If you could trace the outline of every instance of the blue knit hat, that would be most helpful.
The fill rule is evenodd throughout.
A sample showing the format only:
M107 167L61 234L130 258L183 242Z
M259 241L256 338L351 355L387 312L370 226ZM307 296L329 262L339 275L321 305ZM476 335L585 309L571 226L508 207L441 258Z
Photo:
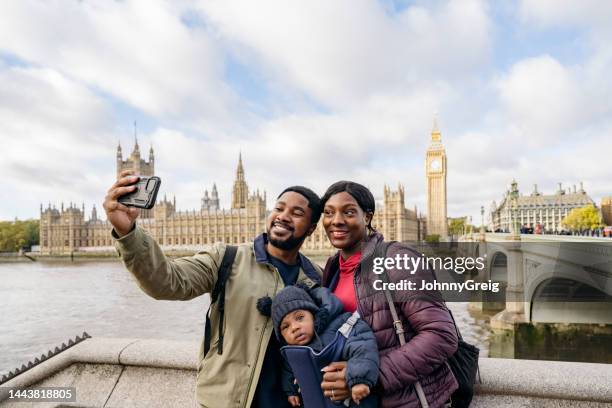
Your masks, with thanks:
M276 337L280 339L280 325L284 317L288 314L296 310L307 310L313 313L315 317L319 311L319 307L315 303L309 294L302 288L298 286L287 286L276 295L273 300L267 297L259 299L257 305L258 310L264 315L272 317Z

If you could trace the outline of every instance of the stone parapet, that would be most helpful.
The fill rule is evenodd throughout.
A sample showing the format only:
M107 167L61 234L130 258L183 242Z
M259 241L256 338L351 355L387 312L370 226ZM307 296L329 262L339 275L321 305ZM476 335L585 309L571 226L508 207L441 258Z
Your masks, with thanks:
M190 407L195 405L195 384L199 343L144 339L96 338L86 340L59 354L3 384L2 387L26 388L30 387L71 386L76 388L77 402L60 406L97 407ZM472 407L512 407L527 406L550 407L603 407L612 405L612 364L601 364L484 358L480 362L482 384L477 385L477 392ZM5 388L0 394L0 407L58 407L58 403L36 403L12 402L7 400L8 395Z

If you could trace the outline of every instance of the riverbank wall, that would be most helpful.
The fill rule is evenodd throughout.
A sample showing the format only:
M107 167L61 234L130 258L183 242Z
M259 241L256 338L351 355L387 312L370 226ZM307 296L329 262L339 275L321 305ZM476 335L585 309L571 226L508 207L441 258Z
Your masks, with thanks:
M2 384L0 390L0 407L150 407L195 407L195 393L198 343L146 339L94 338L83 341ZM472 407L609 407L612 402L612 364L583 363L481 358L480 365L482 384L477 385ZM76 388L76 402L66 404L17 402L8 399L8 388L56 387L69 386Z

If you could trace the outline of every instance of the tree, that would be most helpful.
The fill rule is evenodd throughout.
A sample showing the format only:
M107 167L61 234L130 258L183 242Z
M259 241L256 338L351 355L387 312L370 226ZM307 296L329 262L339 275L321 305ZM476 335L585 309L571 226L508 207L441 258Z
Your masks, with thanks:
M439 243L440 241L440 235L438 234L429 234L431 235L426 235L425 240L425 241L430 244Z
M39 243L39 220L31 220L21 221L17 220L13 222L5 221L0 221L0 251L19 251L22 247L36 245Z
M477 227L466 222L466 217L459 217L455 218L451 218L449 225L449 234L455 237L460 236L470 231L470 226L472 231L473 232L478 232L480 229L480 227Z
M561 222L562 225L572 231L593 230L604 226L600 211L593 205L591 204L580 208L574 208Z
M449 234L452 236L459 236L463 234L464 233L464 229L466 226L465 218L463 217L459 217L461 218L455 218L451 219L449 227Z

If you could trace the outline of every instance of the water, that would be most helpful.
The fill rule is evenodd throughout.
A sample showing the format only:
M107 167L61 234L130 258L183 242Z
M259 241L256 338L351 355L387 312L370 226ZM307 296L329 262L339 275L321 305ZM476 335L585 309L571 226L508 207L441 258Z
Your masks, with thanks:
M188 301L161 301L152 299L142 292L128 271L117 261L64 263L56 262L0 263L0 375L13 369L85 331L93 337L127 337L198 341L202 339L204 316L210 300L207 295ZM467 303L448 303L465 339L481 348L481 356L487 356L489 334L485 319L473 318L468 311Z
M85 331L94 337L126 337L197 340L202 337L205 312L209 302L207 295L186 302L157 301L143 293L127 270L118 262L56 263L33 262L23 263L0 264L0 304L2 311L0 318L0 372L8 371Z

